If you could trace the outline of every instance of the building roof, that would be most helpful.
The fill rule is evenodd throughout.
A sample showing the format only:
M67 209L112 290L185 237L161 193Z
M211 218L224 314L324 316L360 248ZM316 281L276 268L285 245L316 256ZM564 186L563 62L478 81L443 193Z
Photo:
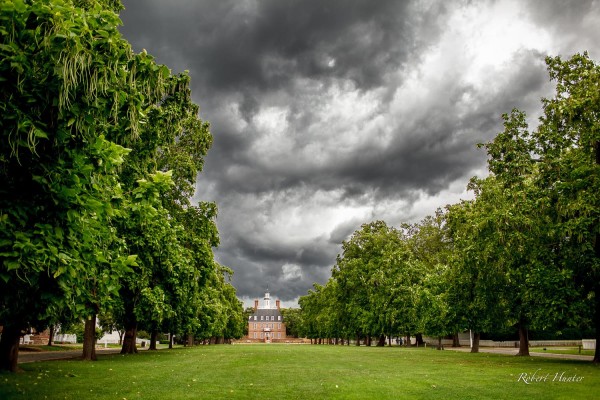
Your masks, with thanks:
M274 321L282 322L283 321L283 317L279 309L275 308L269 309L262 309L260 308L256 310L250 315L250 319L254 320L253 316L257 316L256 320L259 321L261 320L261 316L265 317L270 316L268 317L275 316ZM281 316L281 319L277 318L277 317Z

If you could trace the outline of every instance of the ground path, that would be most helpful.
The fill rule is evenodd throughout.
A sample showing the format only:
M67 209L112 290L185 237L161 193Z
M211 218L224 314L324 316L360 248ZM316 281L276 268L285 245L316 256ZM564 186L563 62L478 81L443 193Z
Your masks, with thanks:
M41 361L71 359L80 358L82 355L82 349L76 350L54 351L33 351L29 352L19 351L18 363L27 363ZM118 348L96 348L96 354L98 355L119 353L122 349Z
M25 352L19 352L18 363L27 363L41 361L68 359L73 359L81 357L82 353L81 349L77 350L59 351ZM530 350L530 355L534 357L542 357L563 359L593 361L593 356L570 354L559 354L544 352L539 352L535 350ZM480 347L479 351L483 353L489 353L511 355L516 355L519 350L511 348L498 348ZM108 354L115 354L120 352L121 348L96 348L97 355ZM444 347L448 350L466 352L470 352L470 347L460 347L456 348L448 347ZM144 350L144 348L138 348L138 350Z
M530 355L534 357L540 357L553 358L575 360L579 360L592 361L594 356L571 354L560 354L544 352L537 349L533 350L530 349ZM478 352L485 353L503 354L510 355L515 355L518 353L518 349L508 348L504 348L480 347ZM470 352L470 347L460 347L456 348L450 347L445 347L446 350L460 351L465 352Z

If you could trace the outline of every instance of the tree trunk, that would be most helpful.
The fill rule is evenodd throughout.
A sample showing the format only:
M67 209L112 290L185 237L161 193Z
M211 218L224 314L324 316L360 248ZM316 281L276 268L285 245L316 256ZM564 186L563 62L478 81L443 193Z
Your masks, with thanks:
M54 337L55 329L55 325L50 325L49 327L49 331L48 346L53 346Z
M376 346L379 347L384 347L385 345L385 335L380 335Z
M355 345L358 346L360 346L360 336L357 332L356 337L356 341Z
M460 341L458 333L454 333L453 336L453 342L452 346L453 348L457 347L461 347L460 342Z
M187 344L188 346L193 347L194 345L194 335L190 333L189 335L188 333Z
M89 361L95 361L97 360L95 348L96 342L96 336L95 332L96 326L96 315L94 314L85 321L83 347L82 360Z
M591 361L595 364L600 364L600 350L597 345L600 344L600 290L596 289L596 308L594 316L594 325L596 328L596 349L594 352L594 359ZM596 237L596 243L600 242L600 238Z
M18 372L18 362L19 346L21 329L15 326L5 325L3 328L2 334L0 340L0 370L7 370L13 372Z
M391 347L392 345L392 338L391 333L389 337L388 335L388 346Z
M473 332L472 344L471 353L478 353L479 351L480 337L480 333L478 332L474 333Z
M125 332L124 330L120 330L118 331L119 335L119 345L122 345L123 343L123 336Z
M125 333L122 348L120 354L135 354L138 352L136 344L137 336L137 324L130 323L125 329Z
M367 346L371 346L372 343L371 342L372 339L370 335L367 335L366 337L366 341L365 345Z
M519 326L519 351L516 356L529 356L529 354L528 330L524 323L520 321Z
M594 325L596 342L593 363L598 364L600 363L600 285L597 275L595 280L594 278L595 296ZM600 234L596 232L594 247L596 259L600 259ZM600 141L596 141L596 164L600 164Z
M154 328L151 332L149 350L157 350L156 344L158 337L158 331L155 329Z
M419 347L424 345L424 341L423 340L422 335L423 334L419 333L415 335L416 341L416 346Z
M169 334L169 349L172 349L173 347L173 335L171 331Z
M594 354L593 363L598 364L600 363L600 285L596 280L595 287L595 302L594 319L595 337L596 341ZM597 256L600 249L600 235L596 235L596 242L595 246Z
M406 335L405 346L410 346L411 342L411 340L410 342L411 337L410 333L407 333Z

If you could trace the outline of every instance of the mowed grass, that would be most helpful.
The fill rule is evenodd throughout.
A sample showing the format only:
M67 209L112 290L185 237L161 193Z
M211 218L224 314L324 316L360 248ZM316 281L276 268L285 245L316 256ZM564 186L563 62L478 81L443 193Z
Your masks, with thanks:
M311 345L242 345L218 345L143 352L136 355L100 355L98 362L58 361L20 364L24 371L16 374L0 373L0 399L161 399L441 399L600 399L600 369L589 362L521 357L482 353L476 354L428 349ZM521 378L524 373L547 378L543 381L526 383ZM563 378L575 375L581 378L579 382L560 382L554 377L562 374Z
M581 350L577 347L558 348L548 347L544 348L538 347L533 347L535 348L530 348L530 352L543 353L565 354L593 356L596 350L587 350L581 349Z

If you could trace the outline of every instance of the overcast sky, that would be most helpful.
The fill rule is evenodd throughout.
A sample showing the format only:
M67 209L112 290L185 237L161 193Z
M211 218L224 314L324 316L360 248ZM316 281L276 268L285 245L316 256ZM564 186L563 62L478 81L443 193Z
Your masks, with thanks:
M249 305L269 287L273 297L280 298L284 306L295 306L298 296L305 295L314 282L326 283L342 244L361 224L380 219L391 225L418 221L438 208L471 197L465 190L469 177L486 175L485 152L475 147L502 130L501 115L516 107L526 111L534 125L540 112L540 98L553 93L543 62L546 55L568 56L587 50L593 59L600 60L600 0L483 1L306 0L123 0L122 31L137 52L145 49L174 72L190 71L194 101L201 106L200 118L210 122L215 142L207 157L204 171L199 176L195 200L215 201L219 207L218 226L222 243L215 253L218 262L235 270L233 281L240 299Z

